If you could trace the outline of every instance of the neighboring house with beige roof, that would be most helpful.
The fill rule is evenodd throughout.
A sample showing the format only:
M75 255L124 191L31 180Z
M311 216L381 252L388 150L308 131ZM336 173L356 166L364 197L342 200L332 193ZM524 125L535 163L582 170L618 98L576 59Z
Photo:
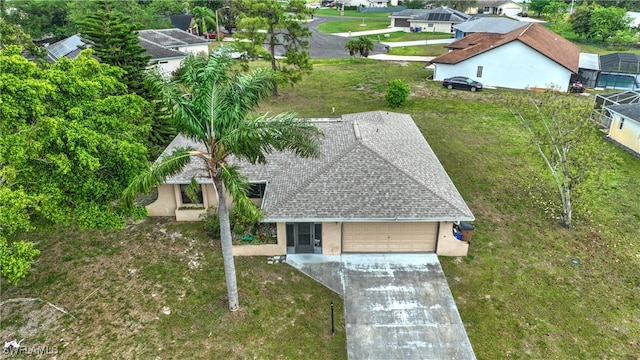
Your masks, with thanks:
M505 34L474 33L448 45L451 51L432 60L431 64L435 64L434 80L441 80L454 76L465 76L476 79L486 86L492 86L518 89L558 87L562 90L567 90L570 85L571 76L578 73L579 67L580 50L577 46L539 24L533 23Z
M257 165L236 162L252 184L251 198L266 214L264 222L277 224L277 245L243 246L234 248L235 255L283 255L287 253L306 253L339 254L349 252L435 252L441 255L464 256L468 251L469 242L456 240L452 233L453 223L460 221L473 221L473 215L420 131L409 115L389 112L377 111L344 115L337 119L315 119L314 124L325 133L320 149L322 155L318 158L304 159L288 153L277 152L267 155L267 164ZM217 207L217 198L211 180L202 173L202 165L194 159L183 171L167 179L165 184L158 187L158 199L147 207L150 216L175 216L177 220L195 220L209 207ZM201 184L202 197L198 204L193 204L183 191L193 178ZM167 155L177 148L187 146L202 147L180 134L163 153Z

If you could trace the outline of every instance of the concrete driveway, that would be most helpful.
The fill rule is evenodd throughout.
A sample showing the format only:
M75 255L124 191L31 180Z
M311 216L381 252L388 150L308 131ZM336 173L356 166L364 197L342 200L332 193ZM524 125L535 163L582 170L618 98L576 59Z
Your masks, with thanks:
M334 256L307 254L287 255L287 263L315 279L344 297L348 357L352 360L359 359L460 359L476 359L436 254L350 254Z

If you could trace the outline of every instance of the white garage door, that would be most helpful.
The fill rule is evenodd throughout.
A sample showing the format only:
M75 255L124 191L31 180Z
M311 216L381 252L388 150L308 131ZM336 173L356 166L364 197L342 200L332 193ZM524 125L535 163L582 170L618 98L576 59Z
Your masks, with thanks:
M434 252L436 243L437 231L437 223L343 223L343 235L342 252Z

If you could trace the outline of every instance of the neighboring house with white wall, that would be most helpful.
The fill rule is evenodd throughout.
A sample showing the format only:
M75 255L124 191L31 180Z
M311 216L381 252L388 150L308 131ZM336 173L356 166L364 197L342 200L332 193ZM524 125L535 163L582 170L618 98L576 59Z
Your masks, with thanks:
M453 33L455 25L465 22L471 18L471 16L457 10L446 7L440 7L428 10L424 9L408 9L390 14L391 22L391 27L395 27L404 28L408 30L412 30L418 28L422 31L448 33Z
M478 14L480 13L494 15L503 15L513 17L517 14L525 11L525 7L519 4L512 1L498 0L478 0L476 7L471 8L467 9L469 14Z
M182 66L182 61L189 55L176 50L166 48L151 42L143 38L140 38L140 44L145 50L144 55L150 56L148 68L158 67L164 75L170 75Z
M363 113L348 114L336 119L314 119L314 124L324 133L318 158L299 158L288 152L274 152L266 155L266 164L252 164L231 159L230 163L237 164L252 185L249 197L265 212L264 222L277 224L277 244L234 246L234 255L284 255L288 253L317 253L332 255L347 253L434 252L440 255L466 256L470 242L456 239L453 233L453 224L460 221L474 221L473 215L410 115L383 111ZM196 220L210 207L217 207L217 196L211 180L203 173L199 158L193 160L179 173L166 179L165 184L158 186L158 199L146 207L150 216L172 216L179 220ZM185 147L199 148L203 146L179 134L161 156L172 153L175 149ZM200 196L196 203L184 193L193 178L200 184Z
M609 111L611 117L611 121L607 136L612 140L636 154L636 156L640 156L640 104L635 103L633 104L623 104L606 106L605 109Z
M486 86L492 86L519 89L557 87L565 92L569 87L572 74L578 74L580 51L577 46L539 24L532 23L505 34L474 33L448 45L451 51L432 60L431 64L435 64L434 80L441 80L454 76L465 76L478 80Z

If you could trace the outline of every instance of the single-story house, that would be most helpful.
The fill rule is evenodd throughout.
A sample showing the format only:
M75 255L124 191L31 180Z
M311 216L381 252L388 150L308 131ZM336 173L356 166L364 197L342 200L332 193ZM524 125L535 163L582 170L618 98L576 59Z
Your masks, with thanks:
M173 28L171 29L140 30L138 33L138 37L148 41L169 49L176 50L183 53L190 54L194 54L203 53L208 54L209 40L200 37L179 29Z
M436 58L430 62L435 65L434 80L441 80L454 76L465 76L477 79L485 85L518 89L559 87L560 90L568 90L572 75L578 74L580 51L577 46L537 23L531 23L505 34L474 33L447 45L451 51Z
M469 20L471 16L457 10L446 7L440 7L433 9L408 9L390 14L391 22L391 27L403 28L410 30L420 28L420 31L450 33L454 32L453 26Z
M72 59L76 58L82 50L88 47L86 41L80 37L81 36L77 34L44 47L47 49L47 61L53 63L59 60L60 58L65 57Z
M284 255L288 253L317 253L332 255L344 253L391 252L434 252L440 255L465 256L470 243L456 239L452 228L456 222L475 220L472 213L413 120L409 115L391 112L376 111L344 115L336 119L314 119L314 124L324 132L320 158L305 159L283 152L267 154L267 164L255 165L235 161L252 184L250 197L265 213L264 222L277 224L277 245L240 246L243 250L234 249L235 255ZM195 159L181 172L166 179L165 183L159 186L157 200L146 207L150 216L172 216L179 220L195 220L210 207L217 207L217 197L211 180L202 173L202 166ZM193 178L201 185L201 197L195 205L183 192ZM203 147L179 134L163 153L168 154L178 148L188 146ZM270 246L267 250L258 246Z
M525 11L524 6L519 4L512 1L504 0L478 0L476 6L468 9L468 14L477 14L479 13L495 15L503 15L512 17L517 15L517 14Z
M454 38L459 39L474 33L486 33L505 34L522 27L529 23L502 17L474 17L468 21L455 25L454 26L455 34Z
M606 106L605 108L610 114L611 120L607 136L612 140L638 156L640 156L640 104L636 103L630 104L623 104Z
M384 0L349 0L343 5L347 6L370 7L376 7L378 8L383 7L394 6L398 6L398 0L388 0L390 1Z
M150 56L148 68L157 67L164 74L169 75L181 67L182 62L188 55L182 52L164 47L149 41L143 38L139 38L140 44L145 50L145 55Z

